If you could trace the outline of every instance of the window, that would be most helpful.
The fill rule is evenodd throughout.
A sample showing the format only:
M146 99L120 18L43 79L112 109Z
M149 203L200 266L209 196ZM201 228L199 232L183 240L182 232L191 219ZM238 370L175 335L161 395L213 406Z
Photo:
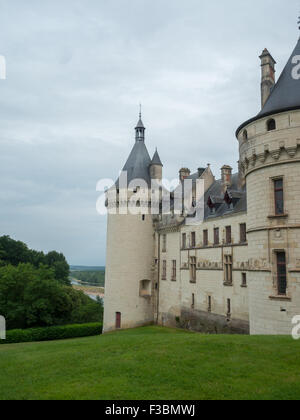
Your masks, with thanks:
M186 249L186 245L187 243L186 239L187 239L186 233L182 234L182 248L185 249Z
M241 286L243 287L247 287L247 277L246 273L242 273L242 282Z
M204 247L208 246L208 230L204 230L203 233L203 245Z
M166 280L167 276L167 264L166 260L163 260L162 275L162 280Z
M195 294L192 294L192 305L191 306L193 310L195 307Z
M274 188L275 208L275 214L278 215L283 215L284 213L284 197L283 182L283 178L279 179L274 180Z
M121 327L121 314L120 312L116 312L116 329L120 329Z
M167 235L164 234L162 238L163 243L162 246L162 252L166 252L167 246Z
M207 202L207 206L209 207L211 215L212 214L214 214L216 210L215 204L213 199L210 195Z
M242 224L240 224L240 242L242 243L246 243L247 241L247 233L246 224L244 223Z
M208 296L208 312L211 312L212 308L212 303L211 296Z
M219 245L220 241L219 232L219 228L215 228L214 231L214 245Z
M141 281L140 282L140 297L150 297L152 293L152 284L150 280L143 280Z
M243 139L246 140L248 139L248 134L247 130L244 130L243 133Z
M276 121L274 119L270 119L267 123L267 130L270 131L276 130Z
M177 275L177 264L176 260L173 260L172 263L172 281L176 281Z
M232 259L232 255L226 255L224 256L225 262L225 284L228 285L232 285L232 264L233 266Z
M232 237L231 226L227 226L226 229L226 244L231 244L232 242Z
M193 232L191 234L191 247L194 248L196 247L196 234L197 233Z
M190 272L191 282L194 283L196 282L196 257L191 257L190 260Z
M233 201L232 194L227 190L224 196L224 200L227 205L228 210L231 209L233 209Z
M231 314L231 300L229 299L227 299L227 317L230 318Z
M287 279L286 260L286 256L285 252L277 252L277 273L278 291L278 295L286 295L287 287Z

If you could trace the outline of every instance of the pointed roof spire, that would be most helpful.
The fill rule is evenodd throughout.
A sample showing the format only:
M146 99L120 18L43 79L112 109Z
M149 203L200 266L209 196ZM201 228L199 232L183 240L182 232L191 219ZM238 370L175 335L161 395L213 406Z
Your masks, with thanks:
M156 150L152 159L151 164L152 165L163 166L162 162L161 161L160 156L159 156L157 148L156 149Z
M141 103L140 105L139 120L136 127L135 126L136 134L136 140L137 142L140 141L144 142L145 138L145 128L143 123L142 120Z
M136 129L140 128L145 129L144 125L142 121L142 105L140 104L139 120L137 125L136 128Z

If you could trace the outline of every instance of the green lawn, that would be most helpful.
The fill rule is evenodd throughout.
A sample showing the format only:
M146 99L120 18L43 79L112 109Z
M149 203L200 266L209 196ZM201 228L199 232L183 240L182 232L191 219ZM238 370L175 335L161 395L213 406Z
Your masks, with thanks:
M295 341L290 337L264 337L205 335L156 327L147 327L128 331L122 331L101 336L53 342L7 345L0 346L0 399L157 399L300 399L300 341Z

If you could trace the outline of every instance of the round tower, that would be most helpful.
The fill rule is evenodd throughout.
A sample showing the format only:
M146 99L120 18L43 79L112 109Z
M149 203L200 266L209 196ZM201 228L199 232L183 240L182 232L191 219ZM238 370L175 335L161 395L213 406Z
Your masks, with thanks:
M150 173L151 179L159 181L163 180L162 179L162 173L163 165L162 163L159 155L157 149L156 150L156 151L151 162L150 169Z
M246 180L247 189L248 219L247 225L249 250L249 294L250 328L251 334L291 334L293 317L300 314L300 208L299 204L300 188L300 39L283 72L275 86L267 93L263 82L262 84L263 108L258 115L240 126L237 133L240 149L240 169ZM265 49L261 57L264 68L263 79L274 79L274 60ZM266 62L271 62L272 66L265 66ZM268 68L271 75L266 74Z
M150 206L151 182L151 160L145 144L145 129L140 115L139 121L135 129L136 133L136 139L135 144L125 165L122 174L126 174L127 178L126 185L122 187L120 179L116 182L116 214L110 211L108 215L107 236L107 247L105 293L104 324L104 332L120 329L131 328L152 323L154 319L153 308L154 244L154 230ZM112 200L108 205L113 209L115 204ZM146 185L150 190L145 196Z

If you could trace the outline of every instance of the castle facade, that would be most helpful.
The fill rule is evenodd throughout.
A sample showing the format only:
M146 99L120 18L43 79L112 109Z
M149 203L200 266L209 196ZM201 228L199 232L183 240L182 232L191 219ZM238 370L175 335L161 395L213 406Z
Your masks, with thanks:
M266 48L260 57L262 70L261 93L262 109L258 115L242 124L236 131L239 148L239 172L233 175L231 166L224 165L221 170L221 178L216 180L209 165L192 173L187 167L179 171L180 182L202 180L204 187L204 221L197 224L189 223L190 216L173 212L168 215L152 215L147 212L150 202L150 196L144 204L145 210L137 214L108 214L104 331L148 325L153 323L211 333L291 334L293 317L300 315L300 39L276 84L275 77L275 61ZM163 166L157 151L151 160L145 144L145 128L140 117L136 130L136 137L133 149L124 167L128 177L128 185L135 179L142 179L150 188L152 179L158 182L162 179ZM120 188L117 180L115 205L120 206ZM129 190L129 196L136 194L138 186Z

